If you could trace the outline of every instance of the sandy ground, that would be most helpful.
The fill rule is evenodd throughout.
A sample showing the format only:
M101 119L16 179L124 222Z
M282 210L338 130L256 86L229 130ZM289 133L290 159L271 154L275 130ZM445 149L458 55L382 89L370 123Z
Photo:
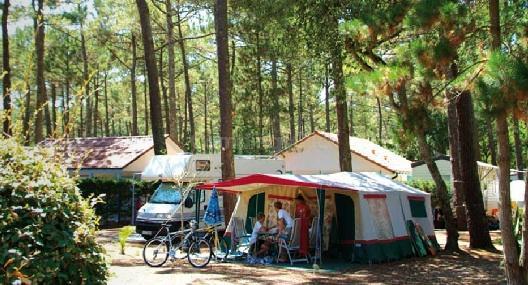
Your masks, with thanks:
M139 243L128 243L124 255L120 255L117 240L117 230L104 230L99 232L98 241L104 245L111 260L111 276L108 284L158 284L273 284L359 284L363 283L380 284L505 284L503 272L500 267L500 246L497 245L498 251L494 253L480 250L468 250L468 234L462 231L460 240L461 252L453 254L441 253L435 257L415 258L405 259L395 262L371 265L363 265L351 264L349 268L338 272L315 273L312 271L281 268L266 266L255 266L236 263L219 263L211 262L205 269L193 269L184 259L173 262L168 261L162 268L151 268L144 264L141 256L143 244ZM442 246L445 242L445 231L437 231L436 236ZM491 234L494 240L498 240L499 234L495 232Z

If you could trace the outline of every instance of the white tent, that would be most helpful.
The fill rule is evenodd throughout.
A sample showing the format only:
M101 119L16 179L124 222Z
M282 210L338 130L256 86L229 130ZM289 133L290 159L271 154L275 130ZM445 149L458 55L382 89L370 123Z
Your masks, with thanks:
M228 181L201 185L200 189L215 189L239 194L238 200L227 230L227 236L232 229L233 217L246 221L246 230L250 230L252 225L248 221L259 212L266 214L268 225L275 225L276 213L273 207L274 201L281 201L285 209L293 214L294 208L294 198L301 193L312 209L312 215L324 217L319 220L323 250L338 247L340 252L350 259L360 262L379 262L387 260L393 260L412 255L411 242L406 225L407 221L411 220L420 225L428 237L436 243L434 233L430 194L413 188L376 173L353 173L343 172L327 175L267 175L257 174ZM337 232L337 237L330 234Z

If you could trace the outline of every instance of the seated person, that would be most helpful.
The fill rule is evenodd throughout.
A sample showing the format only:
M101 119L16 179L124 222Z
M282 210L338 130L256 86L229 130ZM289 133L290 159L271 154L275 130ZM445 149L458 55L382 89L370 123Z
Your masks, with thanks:
M257 252L257 256L262 255L262 253L266 253L269 248L269 246L264 245L264 242L260 241L258 238L259 233L266 233L268 229L264 226L263 226L265 218L265 215L262 213L258 213L256 219L257 217L257 221L254 226L253 229L250 240L250 252L253 252L256 248L260 250Z
M289 239L291 232L291 228L289 227L287 227L287 223L285 219L284 218L280 218L278 219L277 230L277 234L275 238L275 239L278 243L279 239L282 239L287 241Z
M279 200L274 203L274 207L277 212L277 219L284 219L285 222L287 227L291 229L293 225L293 220L291 216L286 210L282 209L282 204Z
M277 234L275 237L275 241L278 242L282 239L283 240L287 241L290 237L291 232L291 228L286 227L286 222L284 218L280 218L279 220L278 218L277 230ZM288 257L286 251L280 251L280 255L278 257L278 262L286 262L288 261Z

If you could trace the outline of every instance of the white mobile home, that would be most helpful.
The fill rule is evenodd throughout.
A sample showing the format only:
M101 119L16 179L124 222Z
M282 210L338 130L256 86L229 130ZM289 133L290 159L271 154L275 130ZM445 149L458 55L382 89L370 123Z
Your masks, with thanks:
M340 172L339 157L339 143L337 134L328 133L320 131L316 131L276 154L276 156L284 159L285 165L286 173L299 174L324 174ZM392 176L396 174L403 176L411 173L411 162L403 157L391 151L365 139L354 137L350 137L350 149L352 157L352 172L375 172Z

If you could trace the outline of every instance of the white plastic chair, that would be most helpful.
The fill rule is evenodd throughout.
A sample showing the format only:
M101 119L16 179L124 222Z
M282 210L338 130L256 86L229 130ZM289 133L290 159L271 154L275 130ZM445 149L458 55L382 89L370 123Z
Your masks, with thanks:
M298 262L305 261L309 264L309 258L307 255L303 258L292 259L292 253L298 252L300 245L300 232L301 226L299 217L293 220L292 232L288 241L279 238L279 250L278 254L280 257L282 250L286 250L291 264L292 266L294 262Z

